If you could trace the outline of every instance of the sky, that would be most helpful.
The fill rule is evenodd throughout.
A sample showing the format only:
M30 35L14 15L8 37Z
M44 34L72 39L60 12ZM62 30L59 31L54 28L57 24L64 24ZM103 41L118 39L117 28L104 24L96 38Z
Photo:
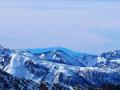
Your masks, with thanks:
M14 49L27 48L38 48L59 47L63 47L68 48L75 51L91 53L100 53L113 50L120 49L120 1L118 0L42 0L0 0L0 44L4 46L5 47Z

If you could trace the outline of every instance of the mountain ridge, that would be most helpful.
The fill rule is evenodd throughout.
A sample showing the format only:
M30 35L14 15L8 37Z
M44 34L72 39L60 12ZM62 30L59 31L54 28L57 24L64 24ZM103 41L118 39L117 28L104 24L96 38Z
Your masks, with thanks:
M104 55L102 54L98 56L94 55L86 54L79 55L75 53L68 50L67 53L65 50L61 50L58 48L50 50L43 52L43 51L38 54L32 53L31 51L27 50L14 50L3 48L1 49L0 50L0 69L12 75L13 76L27 79L35 81L37 83L41 82L42 81L46 82L50 90L51 86L57 85L58 86L62 88L69 88L69 90L71 90L75 87L78 86L82 88L82 90L88 90L88 88L99 88L104 84L109 83L107 84L112 84L119 85L120 83L120 60L118 57L119 53L115 54L114 58L113 60L103 57ZM107 53L108 56L114 56L110 54L112 53ZM61 89L64 90L66 89ZM99 78L98 76L99 74Z

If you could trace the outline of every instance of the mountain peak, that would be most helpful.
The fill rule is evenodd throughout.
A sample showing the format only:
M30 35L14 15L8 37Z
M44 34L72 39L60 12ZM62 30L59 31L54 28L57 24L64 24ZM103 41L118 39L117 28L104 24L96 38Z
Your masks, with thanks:
M120 59L120 50L116 50L114 51L106 52L101 54L100 56L108 60Z

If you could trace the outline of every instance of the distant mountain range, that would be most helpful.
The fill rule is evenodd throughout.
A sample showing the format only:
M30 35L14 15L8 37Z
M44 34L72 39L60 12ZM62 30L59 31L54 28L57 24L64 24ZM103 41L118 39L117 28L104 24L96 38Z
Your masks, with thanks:
M102 53L101 55L96 55L74 52L68 49L59 47L57 48L36 49L25 49L13 50L5 48L1 46L0 47L0 82L1 80L0 86L0 90L7 88L4 90L100 90L98 89L102 90L101 88L105 85L112 85L117 86L116 87L120 85L120 50ZM119 87L118 90L120 90ZM118 89L113 89L116 90Z

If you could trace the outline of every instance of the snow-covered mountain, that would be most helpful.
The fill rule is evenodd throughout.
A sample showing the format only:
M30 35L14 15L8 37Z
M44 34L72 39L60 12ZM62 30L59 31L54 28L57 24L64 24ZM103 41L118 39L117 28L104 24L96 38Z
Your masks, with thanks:
M39 90L40 86L41 85L37 84L34 82L30 80L28 80L21 78L14 77L11 75L5 72L0 70L0 90Z
M120 66L120 50L116 50L114 51L102 53L99 57L98 55L98 60L97 58L98 61L96 65L96 66L101 67L115 68L119 68Z
M75 66L83 66L81 67L87 66L91 66L95 65L97 61L97 57L96 55L92 55L83 53L80 53L74 52L68 49L59 47L57 48L40 49L36 50L38 49L33 50L35 49L27 49L30 51L36 56L42 60L50 61L51 62L55 62L59 63L64 64Z
M49 90L53 90L53 88L63 88L60 90L71 90L75 88L75 87L79 87L83 90L87 90L89 88L98 88L107 83L118 85L120 84L120 59L118 56L119 55L118 52L116 54L112 52L111 52L109 56L108 53L105 55L102 54L97 56L98 55L94 55L82 53L77 53L67 49L63 48L54 48L36 50L32 49L20 50L12 50L4 48L1 45L0 50L0 69L12 75L12 76L22 78L31 80L37 83L44 81L48 87ZM108 55L109 57L111 59L108 59ZM37 50L37 54L35 51ZM111 53L113 54L115 55L111 55Z

